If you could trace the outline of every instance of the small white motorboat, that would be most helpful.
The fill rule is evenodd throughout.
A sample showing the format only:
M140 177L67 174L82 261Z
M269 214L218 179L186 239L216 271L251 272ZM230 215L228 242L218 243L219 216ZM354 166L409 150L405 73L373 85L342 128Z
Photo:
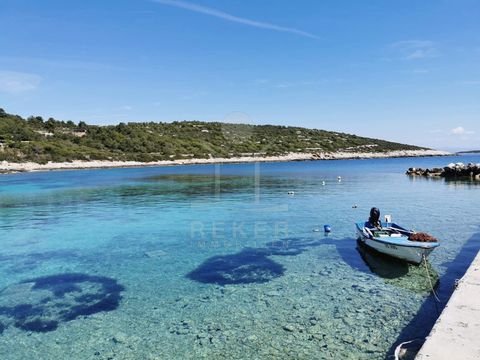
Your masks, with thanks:
M438 240L427 234L423 233L417 233L412 230L408 230L392 222L389 215L386 216L386 222L379 222L380 213L377 208L371 208L369 221L356 223L357 236L359 241L379 252L416 264L420 264L439 244Z

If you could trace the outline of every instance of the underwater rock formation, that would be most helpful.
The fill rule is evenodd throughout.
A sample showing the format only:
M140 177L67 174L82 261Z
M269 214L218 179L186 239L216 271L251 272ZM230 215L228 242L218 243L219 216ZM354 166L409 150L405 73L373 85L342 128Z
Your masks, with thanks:
M26 331L45 332L56 330L60 323L71 321L81 316L87 316L98 312L115 310L119 305L121 298L121 293L125 289L115 279L78 273L66 273L25 280L17 284L13 284L0 292L0 334L9 324Z
M264 283L283 275L285 270L283 266L268 258L264 252L253 249L244 249L243 251L229 255L221 255L212 257L208 259L196 269L189 273L187 277L193 280L203 283L214 283L220 285L235 284Z
M318 246L323 243L317 239L290 238L286 238L267 243L266 247L258 248L246 248L236 253L228 255L220 255L209 258L196 269L187 274L187 278L203 283L209 283L221 285L259 283L265 283L283 275L285 271L284 266L269 258L269 256L297 256L311 247Z

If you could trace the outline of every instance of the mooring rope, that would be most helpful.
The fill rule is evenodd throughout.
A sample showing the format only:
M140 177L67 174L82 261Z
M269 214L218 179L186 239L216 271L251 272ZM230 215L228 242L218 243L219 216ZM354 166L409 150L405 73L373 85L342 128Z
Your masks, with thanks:
M395 360L401 360L401 359L403 355L401 352L403 346L416 341L422 341L425 339L414 339L412 340L403 342L398 345L395 349L393 356ZM436 301L440 303L441 301L437 295L432 282L430 274L428 268L426 256L423 253L422 259L423 257L423 262L425 266L425 268L431 289L432 292ZM438 312L438 306L437 308L437 314ZM392 355L389 356L392 357Z
M431 290L437 302L441 302L441 301L437 295L432 282L429 272L427 264L427 262L425 254L423 254L423 263L424 263L427 275L427 277L429 281L431 288Z

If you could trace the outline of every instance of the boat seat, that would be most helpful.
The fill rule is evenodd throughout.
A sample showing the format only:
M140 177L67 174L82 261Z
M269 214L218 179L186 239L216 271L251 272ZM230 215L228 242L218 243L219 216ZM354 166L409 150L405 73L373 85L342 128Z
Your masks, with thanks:
M373 233L371 231L368 227L364 227L363 229L366 234L370 237L373 237Z

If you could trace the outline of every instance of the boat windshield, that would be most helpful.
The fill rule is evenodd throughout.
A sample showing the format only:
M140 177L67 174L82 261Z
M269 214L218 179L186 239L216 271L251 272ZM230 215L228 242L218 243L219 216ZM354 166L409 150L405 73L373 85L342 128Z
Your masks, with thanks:
M374 230L373 233L374 236L379 237L390 236L391 234L391 232L387 230Z

